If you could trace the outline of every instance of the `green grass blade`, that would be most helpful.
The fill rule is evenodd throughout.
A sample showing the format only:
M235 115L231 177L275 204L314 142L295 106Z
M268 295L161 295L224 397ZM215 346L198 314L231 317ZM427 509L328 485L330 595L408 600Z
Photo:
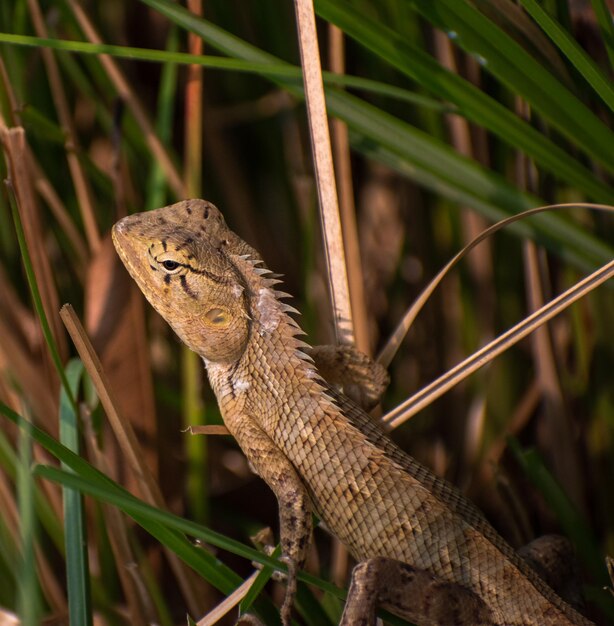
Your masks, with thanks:
M516 459L531 482L540 492L556 516L566 534L572 541L577 548L579 556L583 559L585 566L590 569L597 582L605 585L608 581L607 573L603 564L601 554L593 538L592 532L589 526L568 498L560 486L544 464L543 460L534 449L523 450L516 440L510 438L509 445Z
M69 468L72 472L39 465L35 470L35 474L81 492L118 507L130 516L161 543L171 549L198 573L224 593L230 594L242 580L233 572L205 550L200 549L186 539L186 535L272 568L284 570L286 566L256 550L200 525L142 502L36 426L31 425L22 417L0 402L0 413L24 430L38 443ZM346 592L332 584L300 571L298 579L342 599L346 598ZM257 611L270 623L278 623L278 614L271 604L260 600L257 604ZM386 620L399 626L407 623L391 616Z
M380 147L371 151L375 155L388 151L403 162L403 171L411 176L413 172L418 172L417 180L431 179L431 188L437 187L454 199L464 196L469 206L473 206L488 214L501 216L501 210L509 214L542 203L537 199L523 194L497 176L456 154L448 147L384 112L348 94L329 89L327 99L329 110L342 119L363 138L363 144L371 142ZM610 258L612 249L556 216L544 216L545 222L537 220L526 228L532 235L555 251L564 251L565 256L583 265L603 262ZM167 0L142 0L147 4L164 13L179 25L189 29L204 37L208 43L226 54L241 56L242 60L257 64L268 63L277 69L286 67L294 71L292 67L284 64L274 57L233 36ZM300 82L286 74L285 80L281 79L283 71L274 78L296 96L303 96Z
M93 55L104 54L118 58L162 63L169 69L163 71L158 107L176 95L170 91L167 81L174 81L173 75L176 71L176 65L187 65L194 64L214 70L260 74L272 78L292 79L299 86L302 80L302 69L287 63L251 62L240 59L208 55L197 56L178 51L170 47L166 50L159 50L47 38L5 33L0 33L0 41L20 46L45 47L65 52ZM337 74L324 71L323 76L326 85L355 89L408 103L428 109L443 112L455 111L455 107L393 85L357 76ZM63 135L57 131L59 127L34 118L31 121L54 142L63 143ZM104 127L111 130L111 118L106 115L100 120ZM94 92L89 88L83 88L80 83L80 92L93 96ZM158 110L158 119L167 118L167 112ZM25 119L30 118L29 109L24 110ZM97 113L104 113L103 109Z
M63 146L65 142L65 134L61 129L58 124L54 123L50 120L35 107L30 104L20 113L21 121L25 128L35 136L42 141L60 146Z
M278 569L284 569L278 562L251 548L195 523L150 506L139 500L77 455L40 429L31 424L0 401L0 413L17 425L73 472L38 466L35 473L54 480L65 486L91 495L116 506L128 514L158 541L172 550L207 581L224 593L231 593L242 581L236 574L207 551L188 541L184 535L191 536L251 560L262 562ZM270 602L261 600L257 603L258 609L268 623L275 623L278 619L276 611ZM332 593L338 588L323 581L303 575L311 582L315 581Z
M328 104L331 112L345 121L368 140L380 142L385 149L391 150L407 161L408 169L425 167L425 156L428 161L427 170L432 178L438 179L443 189L453 187L462 193L477 196L481 206L487 205L489 210L494 213L501 207L505 209L513 204L515 211L541 203L536 199L532 202L525 196L496 176L489 173L454 153L448 148L423 135L418 131L347 94L328 90ZM295 70L271 55L262 51L166 0L142 0L147 4L167 15L177 24L195 32L226 54L238 56L242 59L257 64L268 63L275 67L277 82L282 82L287 89L298 96L302 95L301 85L288 70ZM610 257L609 247L584 234L578 229L553 216L547 216L548 223L541 233L541 241L549 241L551 249L565 249L569 244L579 250L579 258L593 262L600 262ZM369 118L370 116L386 123L383 128L376 128ZM479 180L480 184L471 191L467 189L467 180L473 184ZM395 134L402 130L403 143L399 141ZM406 142L420 138L414 147ZM287 81L282 81L281 76L286 76ZM450 173L456 174L451 181Z
M583 103L551 73L502 30L476 9L463 0L439 0L436 4L429 0L408 0L435 26L455 33L455 43L469 53L478 56L486 69L514 93L521 96L541 115L564 136L573 142L582 150L610 170L614 170L614 133Z
M30 424L22 417L0 402L0 413L5 416L22 429L27 429L33 439L71 470L75 474L69 474L65 471L61 471L62 476L66 475L78 477L80 481L85 481L100 493L113 494L109 497L116 497L120 493L120 500L125 497L130 504L139 503L141 505L130 508L138 514L144 511L158 511L150 518L156 522L169 520L166 516L170 514L148 506L141 502L108 477L103 474L82 458L67 448L43 431L35 426ZM219 534L206 530L212 534L209 538L203 540L215 539ZM68 479L62 483L72 487L74 485ZM250 551L248 558L252 558L257 551ZM233 578L235 574L227 570Z
M39 465L36 469L36 475L71 487L117 507L139 521L140 525L145 523L148 531L161 525L165 528L169 528L247 559L254 560L279 569L286 569L279 562L239 542L233 540L204 526L149 505L134 496L104 475L95 476L92 472L93 468L89 466L83 469L84 473L69 473L52 467ZM197 550L203 553L203 558L207 563L219 568L219 576L213 584L225 593L232 591L239 580L235 574L220 563L215 563L212 556L207 551ZM65 450L59 453L66 459ZM155 529L155 537L159 531ZM74 462L68 461L71 466Z
M21 554L18 562L17 585L18 589L17 612L23 626L38 626L41 609L41 592L39 587L35 554L35 548L37 537L37 526L34 505L34 481L31 469L32 459L32 440L28 431L28 422L24 421L25 428L21 431L19 442L19 453L20 461L18 471L17 489Z
M305 622L309 626L334 626L331 620L321 604L316 598L311 590L299 583L297 590L296 601L297 609L303 617Z
M509 214L544 203L537 199L522 193L504 181L502 177L495 175L466 158L460 156L447 146L409 125L347 93L329 89L327 93L327 107L332 114L342 119L368 142L389 151L405 162L405 172L410 173L416 169L422 170L444 190L454 188L460 193L479 198L480 207L487 206L493 213L502 210ZM611 258L612 248L556 216L546 215L528 225L526 231L543 243L559 253L563 252L583 266L606 262ZM173 22L203 37L209 44L225 54L242 58L251 62L279 64L279 59L249 44L196 16L168 0L140 0L170 18ZM302 97L302 86L295 82L284 82L279 77L275 80L293 94Z
M327 96L327 103L330 109L345 121L351 129L360 133L363 146L372 148L372 155L376 158L382 154L389 159L393 154L403 168L404 173L455 201L461 200L492 218L501 218L544 203L537 198L521 193L498 175L483 168L473 161L459 155L447 146L423 132L372 106L348 94L329 92ZM612 258L612 248L558 216L543 214L523 224L515 232L534 238L540 243L571 261L582 265L588 260L592 263L604 263Z
M84 517L83 498L79 492L68 488L63 488L65 538L66 542L66 567L69 613L71 623L86 626L92 626L92 616L88 553L87 548L87 535ZM75 454L79 454L79 436L78 417L63 388L60 397L60 441ZM84 369L81 360L70 360L66 368L66 375L73 397L77 397L77 391Z
M285 565L264 554L202 526L151 506L139 500L117 485L114 490L103 487L74 474L70 474L51 467L38 465L35 471L36 475L79 490L118 507L129 515L162 543L169 546L182 558L191 558L181 548L181 543L168 534L169 529L173 529L244 557L285 572ZM304 572L299 572L298 579L303 582L327 592L344 600L347 595L345 591L326 581ZM387 622L396 626L406 626L407 622L382 610ZM223 593L231 593L240 580L233 572L232 583L225 587L217 586ZM204 577L205 568L201 573L198 562L192 558L186 561ZM302 591L299 596L305 607L311 607L311 601L304 595ZM258 610L263 611L262 604L258 602ZM208 553L206 559L214 559Z
M607 202L613 200L611 190L597 179L577 161L572 159L554 144L507 112L505 120L510 126L505 136L515 145L514 137L518 132L520 137L526 136L525 144L522 148L545 167L584 189L591 197ZM173 22L198 34L210 44L225 54L253 62L279 64L279 59L259 49L224 31L218 27L194 16L184 9L166 0L140 0L170 18ZM320 0L315 4L319 14L345 30L344 26L333 19L331 13L323 13L324 6L330 11L350 6L340 0ZM485 124L479 119L488 113L489 107L485 106L479 90L473 88L472 96L483 106L476 107L475 116L477 123ZM302 86L295 81L288 83L279 74L275 82L281 83L293 94L302 97ZM438 85L441 81L442 69L432 60L431 64L423 70L432 82L435 68L439 70L435 76ZM500 125L499 117L505 109L496 104L497 115L490 115L493 125ZM397 35L393 49L393 58L403 43ZM354 11L350 7L346 13L349 18L359 19L360 12ZM608 129L597 120L603 131L609 133ZM456 91L458 89L457 79L453 79ZM391 35L391 31L386 33L388 39ZM454 98L448 98L457 105ZM552 162L553 154L557 159ZM407 66L412 65L408 59ZM374 24L369 20L368 25Z
M197 16L179 5L167 0L141 0L142 3L147 5L164 15L173 23L199 35L208 43L216 49L231 57L254 63L268 64L272 66L278 65L279 70L288 72L292 66L281 61L274 56L246 42L240 38L209 22ZM296 83L299 90L302 83L299 77Z
M62 525L51 505L36 483L34 483L35 494L34 494L36 515L39 522L50 538L56 550L62 555L64 551L64 535ZM0 465L11 480L16 481L18 472L19 460L10 442L4 432L0 431Z
M325 87L335 87L355 89L375 95L386 97L411 104L420 108L440 113L447 113L458 112L457 107L449 103L445 103L418 93L369 79L350 75L344 75L323 71L323 78Z
M246 558L260 562L276 569L285 570L284 565L256 550L198 524L149 505L136 498L108 479L104 483L46 466L37 466L35 471L36 475L70 487L92 496L99 500L116 506L130 516L161 543L169 548L204 578L223 593L230 594L242 581L238 576L207 551L199 548L186 539L186 535ZM309 579L310 583L329 590L336 590L335 585L301 574L300 579ZM258 611L270 611L269 605L258 602Z
M610 10L606 4L606 0L592 0L592 6L600 28L603 40L612 68L614 68L614 24Z
M204 577L210 574L191 554L183 549L181 542L177 544L177 539L167 533L172 529L220 548L278 570L285 571L286 565L256 550L198 524L157 508L150 506L115 484L110 488L110 478L105 486L97 481L87 480L83 477L48 466L38 465L34 473L38 476L77 489L100 500L116 506L129 515L162 543L168 546ZM301 571L298 575L299 580L328 592L345 599L346 593L332 584ZM234 573L228 570L232 578L224 584L220 584L218 578L213 584L224 593L231 593L240 580ZM209 566L214 557L204 551L200 551ZM397 618L390 623L402 625L407 623ZM188 541L187 546L194 547Z
M550 38L559 48L612 111L614 111L614 92L610 78L606 76L566 30L555 20L534 0L521 0L521 3Z
M207 438L194 435L188 437L185 443L186 483L185 488L191 517L202 523L207 523L210 514L209 507L209 471ZM183 429L188 432L192 427L207 423L207 417L202 399L202 363L200 357L186 346L182 346L181 359L182 411Z
M611 189L596 178L587 168L548 138L482 91L458 75L445 69L428 54L391 29L375 22L363 13L356 11L356 7L344 0L317 0L316 7L319 15L333 23L362 45L439 97L454 104L460 113L473 122L493 132L512 147L521 150L534 159L536 163L562 180L576 185L594 199L605 202L612 202L614 198Z

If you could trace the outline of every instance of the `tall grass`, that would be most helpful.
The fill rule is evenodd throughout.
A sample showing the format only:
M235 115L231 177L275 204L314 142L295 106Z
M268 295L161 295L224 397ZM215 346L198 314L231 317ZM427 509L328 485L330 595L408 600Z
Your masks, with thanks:
M217 203L235 231L257 248L295 296L311 344L333 341L333 326L293 5L279 0L190 2L189 7L167 0L90 3L73 0L18 0L0 3L0 133L4 150L2 178L11 181L0 196L0 479L0 621L15 613L24 624L58 621L169 625L202 618L225 595L255 610L273 625L281 587L269 581L275 561L247 545L251 534L277 521L275 502L228 437L197 438L184 427L222 422L197 360L182 353L171 332L145 304L114 255L108 229L122 215L198 194ZM335 121L333 145L356 339L363 349L377 355L416 296L446 261L490 223L549 202L614 202L612 108L613 26L605 0L583 7L572 1L498 0L315 0L327 111ZM611 280L427 407L393 434L404 448L463 489L516 547L545 532L565 532L574 542L582 565L589 613L600 624L614 617L602 555L614 552L614 509L610 492L614 469L613 302ZM614 255L614 228L609 214L577 208L521 220L479 246L437 289L394 357L384 410L394 407ZM306 624L337 623L343 593L326 581L344 582L348 569L324 533L316 532L317 548L299 591L297 619ZM265 564L250 590L239 585L254 572L250 559Z

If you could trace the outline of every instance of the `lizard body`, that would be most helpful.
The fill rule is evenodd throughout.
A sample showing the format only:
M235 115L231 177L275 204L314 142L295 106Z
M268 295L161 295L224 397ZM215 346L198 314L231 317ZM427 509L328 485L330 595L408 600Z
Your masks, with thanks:
M592 624L552 591L487 522L479 510L456 489L400 450L358 405L329 386L319 374L300 337L302 332L275 287L279 281L267 270L257 252L228 229L218 209L203 200L189 200L158 210L126 217L114 226L113 239L121 259L147 298L190 348L202 356L225 422L255 469L274 491L279 501L282 551L289 567L287 595L282 612L283 624L288 624L297 568L302 566L310 540L312 508L358 560L342 624L374 624L376 602L421 625L482 624L491 626L586 625Z

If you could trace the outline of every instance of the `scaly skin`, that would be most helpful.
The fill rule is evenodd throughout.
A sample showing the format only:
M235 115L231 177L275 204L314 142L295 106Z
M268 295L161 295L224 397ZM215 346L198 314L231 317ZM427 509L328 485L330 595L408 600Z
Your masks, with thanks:
M282 550L289 567L288 588L282 614L284 625L289 623L296 569L302 566L310 539L312 506L327 526L349 549L358 562L342 624L373 624L375 602L421 625L435 624L534 625L587 625L591 623L558 597L490 526L479 511L454 488L401 451L355 403L333 390L320 376L299 337L302 333L275 289L277 281L264 266L258 253L228 229L218 209L203 200L191 200L122 219L113 229L113 239L119 255L148 300L188 346L202 357L226 424L259 475L272 487L279 501Z

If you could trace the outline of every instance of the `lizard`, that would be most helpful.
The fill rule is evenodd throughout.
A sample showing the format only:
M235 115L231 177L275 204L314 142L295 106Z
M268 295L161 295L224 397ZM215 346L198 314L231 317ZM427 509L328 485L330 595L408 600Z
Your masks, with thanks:
M228 431L232 434L256 473L269 485L278 499L282 560L287 564L286 591L281 611L282 624L289 626L298 570L303 566L312 535L312 512L316 513L329 531L339 538L356 560L340 625L374 626L378 605L421 626L469 625L502 626L591 625L590 621L555 593L486 520L482 512L455 487L403 452L359 405L321 377L316 365L318 349L310 350L285 293L278 290L279 278L268 269L258 252L232 231L215 205L196 198L147 212L133 214L116 222L111 233L119 256L146 298L189 348L201 356Z

